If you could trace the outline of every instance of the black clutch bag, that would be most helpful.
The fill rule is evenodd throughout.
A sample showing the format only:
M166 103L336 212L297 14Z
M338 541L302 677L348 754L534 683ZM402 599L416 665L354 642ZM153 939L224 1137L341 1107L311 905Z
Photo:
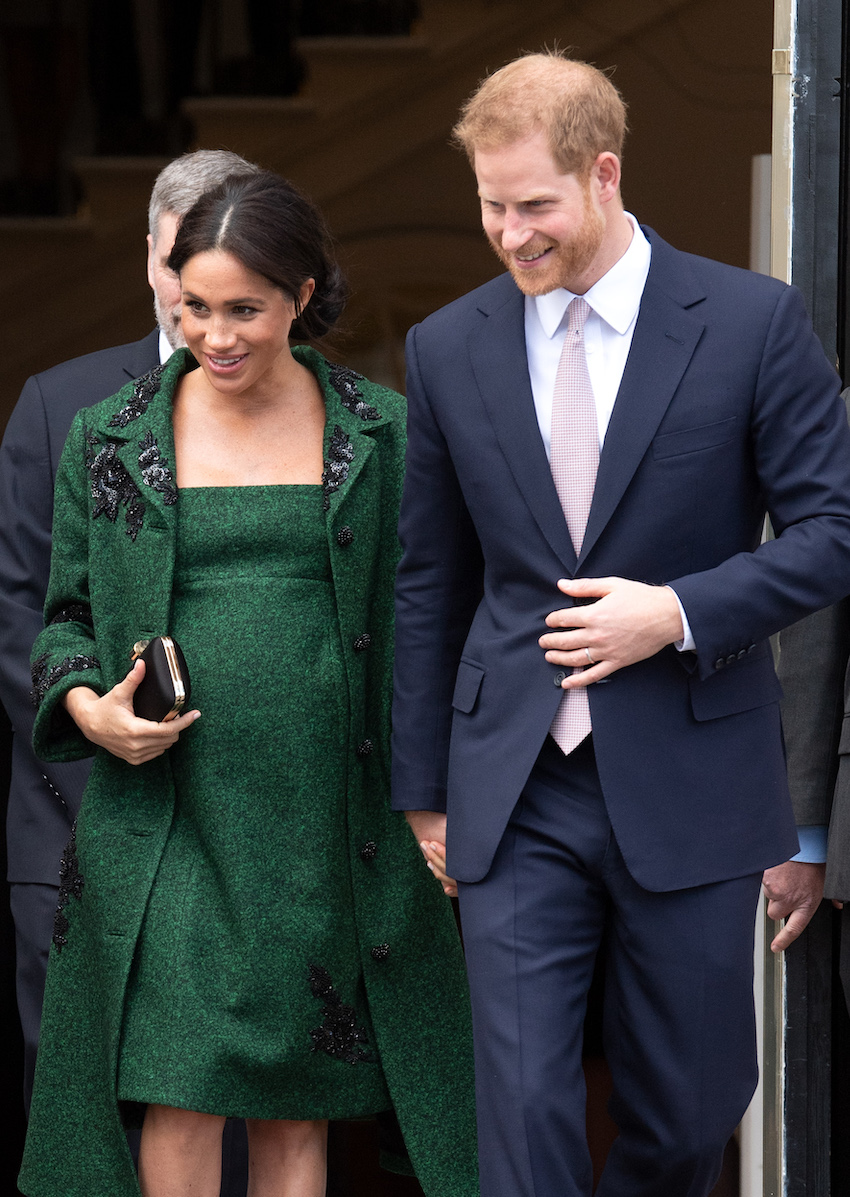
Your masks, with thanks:
M145 677L134 694L134 712L138 717L158 722L167 722L176 718L190 701L191 691L189 675L184 655L176 641L170 636L160 636L148 641L139 641L133 647L132 660L141 659L146 663Z

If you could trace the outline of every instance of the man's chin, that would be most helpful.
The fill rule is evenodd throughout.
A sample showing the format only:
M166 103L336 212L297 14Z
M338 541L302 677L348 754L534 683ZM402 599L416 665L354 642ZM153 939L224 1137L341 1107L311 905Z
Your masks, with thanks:
M510 273L516 284L523 294L530 297L535 297L547 294L559 288L562 284L549 269L530 270L518 268L511 263L506 263Z

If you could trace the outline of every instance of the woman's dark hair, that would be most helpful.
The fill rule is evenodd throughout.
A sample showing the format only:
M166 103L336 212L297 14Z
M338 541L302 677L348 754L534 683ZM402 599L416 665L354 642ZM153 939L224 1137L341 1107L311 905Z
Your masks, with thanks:
M318 208L285 179L269 171L248 175L235 174L202 195L182 219L167 266L178 274L194 255L213 250L228 252L244 265L276 286L295 304L296 316L290 335L295 339L309 341L319 339L331 330L340 316L348 294L347 284L334 257L330 233ZM302 312L298 297L302 286L309 277L315 279L315 292Z

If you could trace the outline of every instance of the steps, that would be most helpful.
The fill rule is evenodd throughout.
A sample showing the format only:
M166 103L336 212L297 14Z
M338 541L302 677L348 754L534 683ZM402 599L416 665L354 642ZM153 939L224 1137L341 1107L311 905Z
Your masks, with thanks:
M590 61L614 61L667 31L671 18L691 19L692 0L573 0L423 0L421 20L411 38L304 39L300 46L311 73L299 97L203 97L184 101L200 147L231 149L291 178L320 204L335 235L353 290L341 355L355 367L378 363L382 380L401 385L401 345L405 329L428 312L492 276L499 268L482 234L473 181L465 158L447 144L460 105L484 75L523 51L553 44L573 45ZM161 160L129 159L83 159L76 164L86 197L76 220L0 221L1 296L6 314L6 353L0 366L0 424L4 421L27 375L72 355L139 337L151 326L151 303L144 272L146 212L150 189ZM646 158L647 187L665 188L654 158ZM684 69L668 54L664 71ZM706 0L709 11L731 0Z

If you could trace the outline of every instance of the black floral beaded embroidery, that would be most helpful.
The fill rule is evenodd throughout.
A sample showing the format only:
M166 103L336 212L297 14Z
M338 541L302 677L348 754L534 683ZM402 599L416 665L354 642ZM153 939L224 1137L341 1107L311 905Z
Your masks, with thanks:
M127 533L134 542L142 527L145 508L138 489L124 465L117 456L117 442L109 440L104 446L92 433L86 433L85 463L91 475L91 494L94 504L93 519L105 514L112 524L116 522L120 505L126 508Z
M134 381L132 396L128 403L115 414L110 420L108 426L124 428L131 422L143 415L152 399L160 389L164 365L161 364Z
M325 511L329 510L330 504L330 496L344 483L348 476L350 464L354 457L354 449L352 444L343 429L336 425L329 446L329 458L325 461L322 479L322 483L324 494L323 506Z
M80 873L76 847L76 823L74 823L69 841L62 855L59 876L60 880L58 902L54 919L53 942L59 952L68 942L67 934L70 927L64 911L71 896L78 900L81 900L85 877Z
M100 661L93 657L79 654L69 658L65 658L62 662L48 669L47 664L50 655L46 653L40 656L33 662L31 675L33 684L31 695L34 705L39 708L48 690L60 680L74 672L100 668Z
M156 440L151 430L150 429L139 443L139 447L142 451L139 456L139 464L144 482L154 490L163 495L163 500L166 505L174 505L177 501L177 492L171 472L167 463L161 454Z
M83 604L73 604L61 610L54 615L49 622L50 625L59 624L69 622L76 622L84 624L92 628L93 620L90 608Z
M322 1025L310 1031L314 1051L321 1051L338 1060L351 1064L371 1061L373 1057L367 1046L368 1038L365 1028L357 1025L357 1016L354 1008L343 1003L333 986L330 975L325 968L311 964L309 968L309 982L312 995L324 1003L322 1009L323 1021Z
M358 383L364 376L348 368L338 364L333 364L330 371L330 382L339 395L342 403L347 409L364 420L373 421L381 418L380 414L377 409L366 402L359 388Z

